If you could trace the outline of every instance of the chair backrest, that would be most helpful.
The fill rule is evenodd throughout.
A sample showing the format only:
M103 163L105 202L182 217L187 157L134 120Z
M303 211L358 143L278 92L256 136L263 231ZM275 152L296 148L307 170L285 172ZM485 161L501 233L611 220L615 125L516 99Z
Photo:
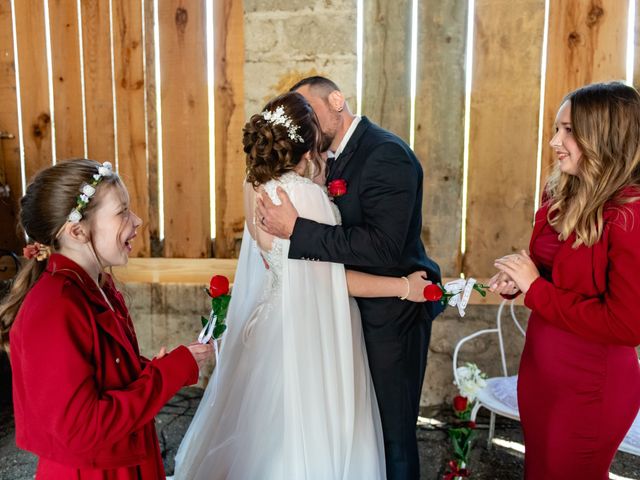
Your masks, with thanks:
M510 309L510 315L516 327L523 336L527 333L520 323L515 313L514 300L505 300L500 303L496 316L496 328L480 330L459 340L455 347L452 361L454 378L458 384L458 377L457 372L459 352L463 344L482 335L495 333L498 337L499 348L501 360L503 376L509 376L508 372L504 340L502 319L504 308L508 302Z

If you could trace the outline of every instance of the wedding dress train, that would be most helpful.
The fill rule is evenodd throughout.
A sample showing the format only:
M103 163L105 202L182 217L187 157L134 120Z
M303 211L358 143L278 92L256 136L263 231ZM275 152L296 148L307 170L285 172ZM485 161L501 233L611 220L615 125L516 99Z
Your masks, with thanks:
M338 264L288 259L289 240L274 239L270 251L261 252L246 226L228 316L228 331L223 340L218 364L176 457L175 479L203 480L226 479L234 480L267 479L325 480L336 479L385 479L384 450L379 415L368 366L359 313L355 301L348 296L344 267ZM275 190L278 185L285 189L300 216L328 224L336 224L333 206L320 187L294 173L288 173L264 186L274 203L279 203ZM270 266L265 268L260 254Z

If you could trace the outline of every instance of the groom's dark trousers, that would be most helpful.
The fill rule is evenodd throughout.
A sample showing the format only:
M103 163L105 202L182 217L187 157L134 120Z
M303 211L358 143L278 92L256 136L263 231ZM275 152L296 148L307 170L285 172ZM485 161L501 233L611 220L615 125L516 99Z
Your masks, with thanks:
M340 156L330 164L327 180L344 179L347 185L347 193L334 199L342 215L342 225L330 226L301 218L297 219L291 239L289 258L343 263L347 268L373 274L399 277L423 269L433 283L441 280L439 266L427 256L421 240L422 218L422 168L408 145L395 135L379 127L363 116ZM419 478L419 464L416 435L416 423L431 331L431 322L442 309L439 303L414 303L393 298L358 298L370 368L381 415L384 438L387 476L390 480Z

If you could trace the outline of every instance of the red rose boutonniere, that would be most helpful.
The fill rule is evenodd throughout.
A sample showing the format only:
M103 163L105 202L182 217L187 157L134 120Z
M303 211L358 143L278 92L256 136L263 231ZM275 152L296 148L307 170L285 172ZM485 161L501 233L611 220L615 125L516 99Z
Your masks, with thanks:
M347 193L347 182L343 179L336 179L328 183L328 191L330 196L335 197L341 196Z

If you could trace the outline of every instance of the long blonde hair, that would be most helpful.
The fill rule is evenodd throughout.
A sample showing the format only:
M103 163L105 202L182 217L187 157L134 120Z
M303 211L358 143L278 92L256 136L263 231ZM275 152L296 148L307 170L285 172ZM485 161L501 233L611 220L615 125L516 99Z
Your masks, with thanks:
M547 183L547 193L550 203L547 220L559 233L559 238L564 241L574 232L576 237L573 247L594 245L601 238L603 230L603 214L606 203L612 201L618 205L630 202L640 195L640 189L636 197L619 195L625 187L640 185L640 95L634 88L619 82L593 84L577 89L566 96L561 103L570 102L572 131L582 155L578 165L577 175L571 175L561 172L557 164Z

